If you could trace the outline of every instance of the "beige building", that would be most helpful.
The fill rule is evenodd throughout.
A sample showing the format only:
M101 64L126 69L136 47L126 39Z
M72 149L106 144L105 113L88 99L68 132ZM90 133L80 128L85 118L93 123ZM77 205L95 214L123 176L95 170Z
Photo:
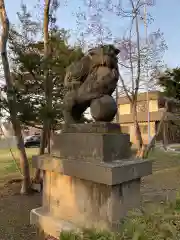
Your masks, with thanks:
M148 142L148 107L149 109L149 121L150 133L150 137L153 137L157 129L159 123L163 115L163 111L165 106L165 98L163 97L161 92L157 91L153 91L148 93L148 102L147 99L147 93L140 93L138 96L137 108L138 120L142 135L145 144ZM131 109L131 105L127 97L120 97L118 101L119 119L123 132L130 134L131 142L135 143L135 138L133 121L133 117ZM167 114L167 124L164 124L164 130L162 130L157 140L163 140L163 138L168 139L168 142L180 142L180 132L176 125L172 124L172 122L179 122L179 118L175 117L175 114L169 111ZM174 104L173 109L178 108ZM149 106L147 105L149 102ZM170 129L171 127L171 131L169 131ZM166 127L166 132L165 130Z

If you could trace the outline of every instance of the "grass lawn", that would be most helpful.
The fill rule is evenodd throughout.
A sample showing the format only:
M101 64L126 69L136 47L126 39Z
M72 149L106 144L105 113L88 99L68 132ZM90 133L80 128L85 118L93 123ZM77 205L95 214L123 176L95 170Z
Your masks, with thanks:
M180 167L180 153L174 152L167 152L163 150L155 148L149 155L149 159L153 161L153 172L160 171L166 169L177 167Z
M19 167L19 162L18 153L16 149L12 149L13 157L9 149L1 149L0 152L0 178L1 180L4 178L8 177L8 175L14 175L21 176L18 170L16 163L17 163ZM31 168L31 160L32 156L38 154L38 148L32 149L34 148L30 148L26 150L30 166ZM31 171L32 173L32 168ZM15 157L15 161L14 159Z
M153 160L163 160L161 161L174 160L176 161L180 160L180 153L175 152L171 151L168 152L160 149L158 149L157 148L149 154L149 158Z

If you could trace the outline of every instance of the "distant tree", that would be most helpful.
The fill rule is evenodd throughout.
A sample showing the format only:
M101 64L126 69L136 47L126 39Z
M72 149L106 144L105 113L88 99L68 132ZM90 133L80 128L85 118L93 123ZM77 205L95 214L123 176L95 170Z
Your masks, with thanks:
M8 57L7 52L7 44L9 37L9 21L8 17L6 13L5 5L3 0L1 0L0 3L0 19L2 27L1 42L0 50L3 68L4 76L6 84L7 102L7 107L9 111L10 118L16 138L17 142L17 148L19 153L20 163L21 168L23 177L22 182L21 194L26 194L30 192L31 188L31 182L30 178L29 165L25 149L22 135L21 130L21 126L17 113L17 100L15 91L14 86L14 82L12 77L10 73L10 69Z
M178 100L180 100L180 68L175 68L173 69L168 69L158 77L158 81L159 85L163 88L164 92L164 93L167 97L174 98Z
M19 117L22 123L32 126L42 125L43 120L46 116L44 86L44 78L43 71L44 67L43 62L43 42L38 42L31 44L25 45L21 43L20 38L14 35L10 42L10 48L13 54L12 62L15 67L13 70L12 75L15 80L15 84L18 103L18 107ZM83 56L81 49L69 47L66 43L66 39L64 39L64 30L58 30L51 35L50 43L52 56L48 58L48 64L47 68L49 76L52 78L53 83L52 96L52 113L51 113L54 125L62 121L62 113L61 109L63 96L65 91L63 83L66 67L72 62L77 60Z
M129 18L130 22L130 26L129 30L126 35L122 38L116 40L119 47L121 51L119 65L120 63L120 85L122 88L131 105L132 112L135 132L136 143L138 150L136 157L143 157L146 149L146 147L143 141L141 130L139 126L138 117L137 105L138 99L138 95L142 88L146 91L147 87L149 91L155 85L154 76L156 76L157 70L161 68L163 65L162 57L167 47L164 39L163 34L159 29L156 31L149 34L147 32L147 24L152 21L152 17L147 13L146 15L146 8L155 6L154 1L142 1L128 0L129 4L124 8L122 2L117 9L119 16ZM146 36L142 36L141 31L141 26L146 27ZM128 76L128 83L125 77L123 76ZM147 113L148 111L148 104L147 106Z
M44 44L42 40L38 41L36 40L40 30L41 29L38 22L32 20L31 15L27 10L26 5L21 5L21 13L18 13L19 21L20 23L18 27L14 26L10 29L9 43L11 64L11 74L14 80L14 85L17 101L17 113L20 121L26 125L33 126L38 126L43 124L43 119L48 116L51 117L53 127L54 127L63 120L62 115L62 101L65 89L63 83L66 67L70 65L74 61L79 60L83 55L82 48L68 46L69 32L59 28L56 26L50 28L49 45L51 54L48 58L44 59ZM47 113L46 104L44 84L44 70L48 71L48 75L52 80L53 85L52 98L52 111ZM1 98L1 107L7 110L7 102L6 98ZM1 89L6 92L7 87L2 86Z
M16 97L16 109L18 118L22 124L37 127L42 129L44 119L48 119L51 123L51 129L57 128L59 123L62 123L63 119L62 112L62 103L64 94L66 90L63 83L65 74L66 67L70 65L74 61L79 60L83 55L81 48L68 46L69 32L63 29L59 29L56 25L51 23L54 21L51 16L51 22L49 32L49 37L48 42L50 54L45 59L44 54L44 44L43 40L37 41L38 35L42 29L41 24L33 19L31 15L28 11L25 5L21 5L21 12L18 13L19 23L19 27L12 25L9 36L9 43L11 66L11 76L13 80L14 90ZM51 109L47 108L47 91L45 95L45 81L46 73L51 81L52 86L52 105ZM1 101L0 108L8 110L8 104L5 96ZM7 85L1 87L2 93L3 91L7 94ZM44 146L41 146L40 150L40 154L43 154L44 150ZM50 89L49 87L46 87L46 91Z

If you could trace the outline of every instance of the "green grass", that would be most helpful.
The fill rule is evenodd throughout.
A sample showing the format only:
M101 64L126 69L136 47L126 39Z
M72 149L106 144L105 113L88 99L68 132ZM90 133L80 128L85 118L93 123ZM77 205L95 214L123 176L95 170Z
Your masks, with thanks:
M70 232L62 232L60 236L60 240L85 240L83 239L90 240L166 240L180 240L180 200L177 198L176 202L172 204L166 203L163 205L152 205L145 209L135 211L128 216L120 225L120 227L116 234L114 233L106 231L99 231L95 230L85 229L80 233Z
M9 174L17 174L18 176L19 172L16 163L16 161L19 167L19 160L18 153L16 149L12 149L13 155L13 157L11 153L9 149L4 149L0 150L0 178L2 178ZM37 154L38 153L38 149L27 149L26 151L28 158L30 166L31 166L31 160L32 156ZM15 162L14 160L15 157Z
M162 160L164 161L169 160L173 160L171 161L176 160L174 161L179 160L180 162L180 153L173 151L165 151L161 149L156 148L154 149L153 150L149 152L148 159L153 160L159 160L157 161ZM131 148L132 155L134 156L136 155L137 149L133 148Z
M171 151L167 152L166 151L159 149L155 149L149 154L148 158L152 160L156 160L160 161L158 160L167 161L180 161L180 153L174 152L169 152Z

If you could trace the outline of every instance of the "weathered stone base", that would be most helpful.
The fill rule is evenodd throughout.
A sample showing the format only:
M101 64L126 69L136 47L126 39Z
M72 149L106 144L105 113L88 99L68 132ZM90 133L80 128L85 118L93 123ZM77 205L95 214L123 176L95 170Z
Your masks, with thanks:
M37 226L40 229L46 233L43 235L50 235L58 239L59 239L60 233L63 231L78 231L78 227L73 224L67 221L57 219L52 217L49 213L49 212L44 210L43 207L39 207L41 208L38 208L31 210L30 217L30 223Z
M116 230L119 228L120 220L125 217L130 210L137 208L139 208L141 200L140 189L140 180L142 176L150 174L152 169L151 162L138 160L134 161L121 161L117 162L96 164L96 165L85 162L79 162L69 161L71 165L66 165L68 161L66 160L63 161L59 159L46 155L33 160L33 165L45 171L43 183L44 183L43 192L43 208L32 210L31 215L31 223L40 226L45 232L54 237L57 237L61 230L69 230L85 228L94 228L110 230ZM89 180L84 179L85 177L84 172L86 172L86 177L89 176ZM74 169L74 177L73 174L72 169ZM93 181L93 176L96 181ZM89 175L87 173L89 168ZM81 168L79 164L82 164ZM76 167L78 171L76 173Z
M126 182L143 177L152 173L152 161L142 160L126 159L118 161L114 161L109 163L102 162L98 163L94 163L85 161L66 160L51 156L47 154L39 157L34 156L32 160L32 167L40 169L46 172L53 172L60 173L64 175L86 180L111 186Z
M81 180L53 172L46 172L44 179L45 184L43 198L43 207L31 210L30 218L31 224L35 225L41 229L47 234L59 239L60 231L79 231L84 228L93 228L103 230L117 231L120 225L120 220L127 215L128 211L139 207L141 202L140 189L140 179L136 179L128 182L112 186L90 182L91 181Z
M111 186L95 183L88 181L75 178L56 173L51 172L47 172L45 177L46 185L44 189L43 204L44 208L48 210L51 216L69 221L79 226L79 227L107 229L112 229L119 224L120 219L124 217L130 209L138 208L140 204L140 180L138 179L129 182Z

